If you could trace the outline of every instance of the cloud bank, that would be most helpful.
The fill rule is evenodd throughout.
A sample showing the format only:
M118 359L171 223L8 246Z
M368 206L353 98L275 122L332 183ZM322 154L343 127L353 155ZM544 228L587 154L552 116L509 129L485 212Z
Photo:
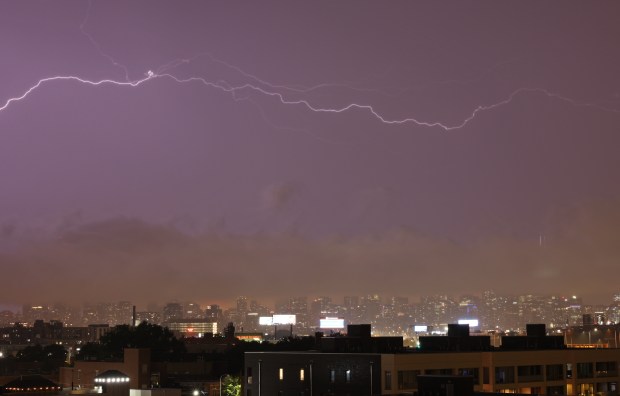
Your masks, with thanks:
M137 219L119 218L83 225L61 233L56 239L28 244L0 253L0 262L3 274L2 298L6 303L45 302L63 301L78 305L85 302L129 300L140 305L151 301L190 300L204 303L227 302L241 294L268 302L281 297L301 295L363 295L367 293L415 296L442 293L455 295L491 289L501 293L579 294L591 300L607 301L618 288L614 275L620 263L620 203L612 202L560 212L551 217L543 238L522 239L509 236L483 239L467 245L402 229L374 236L311 238L295 234L234 235L215 233L188 235L171 226L150 224Z

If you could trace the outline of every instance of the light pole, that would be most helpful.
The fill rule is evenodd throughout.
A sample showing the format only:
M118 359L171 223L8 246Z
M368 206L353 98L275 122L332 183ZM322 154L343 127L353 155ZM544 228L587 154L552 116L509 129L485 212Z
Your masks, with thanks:
M370 361L370 396L374 395L373 394L373 361Z
M217 396L222 396L222 378L228 374L222 374L219 378L219 395Z
M310 396L313 396L313 362L314 361L310 360L309 368L310 380Z
M260 358L258 361L258 396L261 396L261 365L262 361Z

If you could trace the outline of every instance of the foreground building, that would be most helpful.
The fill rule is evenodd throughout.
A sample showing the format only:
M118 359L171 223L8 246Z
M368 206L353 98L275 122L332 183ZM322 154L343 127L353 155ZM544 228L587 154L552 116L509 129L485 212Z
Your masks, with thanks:
M511 393L547 395L618 395L620 349L567 349L561 341L563 337L545 336L543 326L528 327L528 336L504 337L503 347L493 348L486 336L470 336L460 327L453 327L447 337L430 337L421 340L421 349L413 351L393 351L389 343L379 337L340 337L343 341L336 341L350 350L332 351L326 350L302 352L248 352L245 356L245 396L290 395L348 395L352 396L373 395L412 395L419 390L418 376L471 376L475 392ZM369 350L381 346L388 346L382 350ZM335 344L331 340L327 345Z

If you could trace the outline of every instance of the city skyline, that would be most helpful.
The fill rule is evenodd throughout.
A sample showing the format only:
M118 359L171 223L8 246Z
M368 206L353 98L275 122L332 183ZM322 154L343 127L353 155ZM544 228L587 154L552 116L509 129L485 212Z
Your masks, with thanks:
M221 330L231 321L236 326L254 331L267 329L259 319L268 316L296 316L296 328L304 333L318 326L321 318L339 318L350 324L370 323L381 334L411 334L416 326L441 326L462 321L475 322L472 326L478 331L496 330L501 331L523 331L527 323L543 323L553 329L584 324L615 325L620 324L620 292L616 293L604 304L593 304L579 296L537 295L506 295L492 291L485 291L479 296L467 295L457 296L437 295L423 296L416 300L403 296L387 296L373 295L336 297L332 296L294 296L271 303L240 295L233 303L222 305L213 303L205 304L194 301L170 301L138 306L129 301L85 303L81 306L43 303L24 304L18 312L0 311L0 324L9 325L20 323L32 326L35 321L51 321L63 323L67 326L106 324L111 326L131 323L135 311L135 320L166 325L177 321L216 322Z
M27 1L0 3L0 46L7 55L0 67L0 262L4 281L0 294L0 307L16 307L27 301L133 301L140 305L159 300L204 300L224 303L244 294L271 301L291 295L360 295L368 292L411 296L479 294L491 288L505 294L575 294L599 304L618 291L615 276L620 259L620 78L620 57L614 37L620 37L620 5L612 3L590 8L571 4L468 3L460 5L356 2L296 4L275 1L259 4L146 1L126 3L67 1L44 3Z

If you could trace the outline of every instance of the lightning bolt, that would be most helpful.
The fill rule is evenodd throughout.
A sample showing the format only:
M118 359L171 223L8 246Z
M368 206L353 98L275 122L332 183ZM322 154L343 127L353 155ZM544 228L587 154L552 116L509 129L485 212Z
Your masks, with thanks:
M448 132L464 128L481 114L509 104L519 95L537 94L578 107L594 108L603 111L620 114L620 110L601 106L595 103L581 102L543 88L522 87L515 90L502 100L489 104L477 106L458 123L450 124L440 121L429 121L414 117L396 118L389 118L385 116L371 104L353 102L340 107L326 107L315 104L306 98L291 99L287 94L294 94L298 97L320 89L337 87L362 92L386 93L378 90L359 88L343 83L323 83L309 87L273 84L245 71L239 67L216 58L206 51L191 58L185 59L176 59L147 72L143 78L131 81L128 68L103 50L101 46L86 29L91 14L92 0L89 0L86 12L79 29L101 56L108 60L113 66L124 71L125 80L106 79L92 80L73 75L45 77L39 80L20 95L8 99L0 108L0 113L4 111L12 104L26 99L31 94L42 87L56 81L73 82L93 86L111 85L135 88L150 81L160 79L168 79L180 84L198 84L230 94L234 101L248 100L260 107L257 103L249 97L251 92L267 97L274 98L281 104L287 106L301 106L313 113L339 114L354 111L362 111L384 125L411 125L420 127L437 128ZM231 85L221 80L214 82L198 76L182 78L171 73L174 69L192 62L201 57L207 57L211 62L219 64L237 73L249 82L238 85ZM481 77L501 66L512 61L499 63L484 73ZM264 112L260 109L262 117L266 118ZM443 83L452 83L455 81L444 81Z
M149 71L146 77L142 79L133 81L118 81L110 79L104 79L95 81L81 78L76 76L57 76L40 79L37 83L25 91L22 95L8 99L0 108L0 112L6 110L12 103L21 101L25 99L33 92L41 87L54 81L73 81L92 86L109 85L125 86L136 87L158 76Z
M447 131L462 129L482 113L510 104L517 96L528 93L537 93L566 103L576 107L583 107L594 108L604 111L620 114L620 110L600 106L594 103L580 102L568 97L540 88L518 88L504 99L487 105L480 105L475 108L460 122L452 125L437 121L426 121L413 117L409 117L397 119L387 118L370 104L351 103L340 107L324 107L316 105L305 99L289 99L282 93L273 89L263 87L257 84L248 83L232 86L224 82L214 82L201 77L192 77L182 78L169 73L157 73L149 70L144 78L132 81L121 81L110 79L104 79L95 81L75 76L54 76L41 79L19 96L8 99L0 108L0 112L6 110L12 103L21 101L43 86L55 81L72 81L92 86L113 85L124 87L137 87L147 82L158 79L168 79L180 84L188 84L195 83L230 94L236 100L239 93L250 91L269 97L274 98L283 105L292 106L302 106L313 113L325 113L338 114L357 110L364 111L381 123L388 125L404 125L409 124L422 127L437 128ZM176 62L159 69L168 69L180 63Z
M123 70L124 72L126 82L130 82L129 72L128 68L124 65L116 61L112 56L105 52L103 50L100 45L90 33L86 30L86 26L90 17L90 14L92 6L92 0L89 0L87 9L84 18L81 23L79 27L81 33L88 39L91 44L97 51L101 56L105 58L114 66Z

